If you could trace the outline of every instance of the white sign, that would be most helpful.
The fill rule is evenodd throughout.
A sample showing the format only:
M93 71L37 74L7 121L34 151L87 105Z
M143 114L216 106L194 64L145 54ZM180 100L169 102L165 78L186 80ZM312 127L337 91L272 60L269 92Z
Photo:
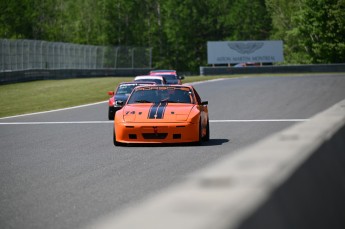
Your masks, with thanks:
M222 64L233 63L254 62L263 63L282 62L284 61L283 52L283 43L280 39L276 41L231 41L211 42L207 42L208 64Z

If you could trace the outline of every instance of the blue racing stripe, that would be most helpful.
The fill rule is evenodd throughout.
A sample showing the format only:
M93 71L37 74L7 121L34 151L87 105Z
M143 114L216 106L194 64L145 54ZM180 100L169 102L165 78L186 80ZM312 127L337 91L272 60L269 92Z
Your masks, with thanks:
M167 105L167 103L165 102L161 103L156 103L151 106L148 114L148 119L162 119L164 116L165 109Z
M148 119L155 119L155 115L156 115L159 104L160 103L154 103L150 108L148 115Z
M158 107L156 119L163 119L166 106L167 106L167 104L165 101L164 103L160 103L159 107Z

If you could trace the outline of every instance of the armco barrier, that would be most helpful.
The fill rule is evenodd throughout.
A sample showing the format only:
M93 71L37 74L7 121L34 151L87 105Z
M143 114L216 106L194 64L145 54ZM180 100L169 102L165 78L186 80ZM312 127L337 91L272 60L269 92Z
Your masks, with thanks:
M313 117L308 121L300 123L267 138L245 149L235 152L206 168L187 177L185 181L164 191L160 194L151 197L137 206L131 207L116 215L107 217L87 227L101 229L115 228L146 229L174 229L178 228L189 229L313 229L323 229L327 228L336 229L345 228L345 99L329 109Z
M119 76L131 76L133 77L139 75L144 75L148 74L151 69L149 68L134 68L124 69L119 68L117 69L62 69L48 70L42 69L32 70L14 71L0 72L0 84L14 83L19 82L24 82L36 80L57 79L79 78L96 77Z
M200 75L218 75L241 74L249 74L272 73L312 73L321 72L319 73L326 72L345 72L345 64L316 64L312 65L300 65L278 66L265 66L258 67L254 66L246 67L227 67L223 66L209 67L200 67Z

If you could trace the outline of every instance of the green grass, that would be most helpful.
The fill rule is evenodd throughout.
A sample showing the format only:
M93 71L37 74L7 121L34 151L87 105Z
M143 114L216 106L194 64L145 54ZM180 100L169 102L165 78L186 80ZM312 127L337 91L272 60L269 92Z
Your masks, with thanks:
M70 79L68 80L50 80L21 83L17 83L8 85L1 85L0 88L1 108L0 113L0 117L4 117L9 116L28 113L44 111L61 108L96 102L104 100L108 98L107 91L113 90L118 83L122 81L131 81L132 78L115 78L109 77L107 78Z
M119 82L128 81L132 81L133 77L103 77L101 78L88 78L78 79L56 80L49 80L20 83L5 85L0 85L0 117L4 117L22 114L44 111L74 106L96 102L104 101L109 98L107 92L115 89L115 88ZM189 76L184 79L183 83L193 82L221 78L248 77L248 75L231 75L223 76ZM298 76L304 74L261 74L256 76Z

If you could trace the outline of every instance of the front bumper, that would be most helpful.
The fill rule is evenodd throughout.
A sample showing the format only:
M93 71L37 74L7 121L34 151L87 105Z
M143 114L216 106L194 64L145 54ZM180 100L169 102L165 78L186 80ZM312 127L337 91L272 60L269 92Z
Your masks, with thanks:
M123 143L180 143L195 142L199 140L199 124L180 122L182 123L115 123L114 127L116 135L116 141Z

